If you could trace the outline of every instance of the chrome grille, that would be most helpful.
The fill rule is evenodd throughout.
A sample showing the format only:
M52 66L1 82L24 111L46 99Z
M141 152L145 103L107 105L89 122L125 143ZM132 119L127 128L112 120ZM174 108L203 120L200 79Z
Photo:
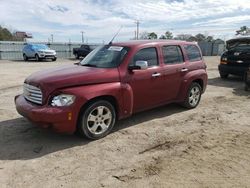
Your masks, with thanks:
M27 100L34 103L38 104L42 104L42 93L40 89L34 86L27 84L24 83L23 88L23 94L26 100Z

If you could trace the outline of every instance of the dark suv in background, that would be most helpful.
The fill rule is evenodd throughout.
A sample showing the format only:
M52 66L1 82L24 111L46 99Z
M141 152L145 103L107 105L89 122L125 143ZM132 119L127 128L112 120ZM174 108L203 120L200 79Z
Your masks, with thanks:
M218 68L219 68L220 77L223 78L227 78L229 74L236 75L244 77L245 80L246 76L246 72L248 69L250 65L250 37L242 37L240 38L235 38L227 41L226 48L227 46L227 51L226 51L222 54L220 64Z

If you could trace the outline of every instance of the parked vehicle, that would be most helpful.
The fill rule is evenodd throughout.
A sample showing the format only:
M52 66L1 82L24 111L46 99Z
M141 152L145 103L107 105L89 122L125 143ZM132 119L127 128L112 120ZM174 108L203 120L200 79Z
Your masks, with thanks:
M98 139L107 135L112 129L116 121L130 116L134 113L142 111L170 103L180 103L188 108L195 108L199 103L202 94L205 90L207 85L207 77L206 66L201 55L199 47L194 42L155 40L157 41L135 41L111 44L98 47L94 50L84 59L78 65L66 66L35 73L28 77L24 82L24 93L15 97L16 109L20 114L43 127L49 127L58 132L74 133L76 131L81 135L91 139Z
M91 51L91 49L89 45L84 45L86 44L82 45L81 44L80 48L73 48L73 53L77 60L78 59L81 57L86 57Z
M245 80L245 91L249 91L250 89L250 68L246 71Z
M250 37L240 37L242 38L238 38L232 39L227 41L227 51L226 51L222 54L220 63L218 67L220 75L220 77L224 79L228 77L229 74L241 76L244 76L246 71L247 71L248 67L250 67Z
M56 61L57 58L56 51L49 48L47 45L43 44L27 44L23 49L23 59L26 61L33 58L37 61L38 61L42 59L51 59L52 61Z

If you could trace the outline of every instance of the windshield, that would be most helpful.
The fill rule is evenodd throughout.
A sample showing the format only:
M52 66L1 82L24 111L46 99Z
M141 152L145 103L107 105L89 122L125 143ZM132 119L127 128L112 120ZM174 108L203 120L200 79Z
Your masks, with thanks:
M127 47L104 45L105 46L100 46L98 47L90 53L87 57L83 59L80 63L83 66L88 66L102 68L112 68L116 67L120 64L127 53L128 51L128 47Z
M229 43L228 45L228 49L236 49L240 50L249 49L250 47L250 42L248 41L237 41L239 42Z
M39 44L35 45L32 45L32 49L43 50L49 49L47 45Z

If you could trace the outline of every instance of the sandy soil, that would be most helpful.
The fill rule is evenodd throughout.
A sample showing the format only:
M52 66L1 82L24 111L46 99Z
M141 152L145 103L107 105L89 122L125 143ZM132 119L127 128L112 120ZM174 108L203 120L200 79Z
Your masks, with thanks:
M13 100L15 95L22 92L22 82L31 72L51 67L74 63L74 61L59 60L57 63L47 62L38 63L34 62L29 63L9 61L0 61L0 183L1 187L119 187L234 187L250 187L250 93L244 91L244 85L241 79L236 77L231 77L227 80L220 80L217 69L218 57L205 57L208 68L209 80L206 93L202 97L201 103L196 109L188 110L174 104L137 114L130 118L120 121L113 132L103 139L90 142L72 135L61 135L37 128L16 113Z

